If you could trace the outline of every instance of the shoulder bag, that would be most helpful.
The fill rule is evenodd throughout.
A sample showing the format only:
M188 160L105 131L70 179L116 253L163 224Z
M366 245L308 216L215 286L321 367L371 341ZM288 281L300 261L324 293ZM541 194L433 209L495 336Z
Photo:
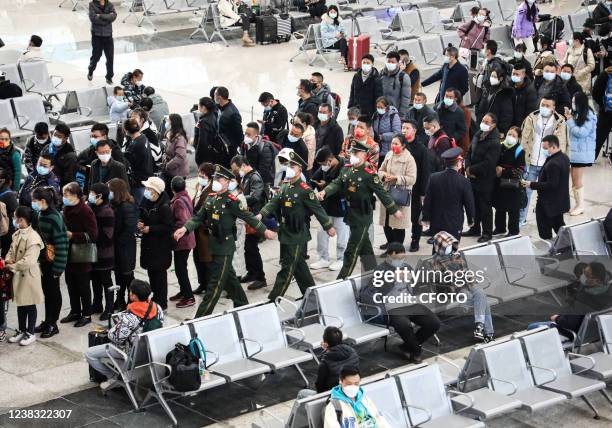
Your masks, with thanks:
M407 187L402 186L392 185L389 189L389 193L392 198L398 206L403 206L407 207L410 206L411 200L411 189Z
M72 243L70 246L70 252L69 263L94 263L98 261L97 248L96 244L90 241L89 235L86 233L84 234L86 242L84 243Z

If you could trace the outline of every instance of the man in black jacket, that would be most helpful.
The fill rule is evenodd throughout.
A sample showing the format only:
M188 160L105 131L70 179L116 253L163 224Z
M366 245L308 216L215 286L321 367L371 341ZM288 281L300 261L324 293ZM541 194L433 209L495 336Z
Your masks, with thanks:
M407 121L413 121L416 125L416 141L422 144L426 147L430 138L425 133L423 125L423 121L426 117L431 116L436 112L427 105L427 97L425 93L421 92L415 94L413 106L408 111L406 118Z
M28 140L25 147L23 158L23 162L29 174L33 172L36 167L40 155L45 146L50 145L50 140L48 124L44 122L37 122L34 128L34 134Z
M308 158L308 149L306 145L303 140L304 128L301 124L295 124L291 126L290 131L284 130L278 135L278 142L282 148L289 148L294 150L302 159L307 160Z
M448 63L443 64L438 71L422 82L422 86L425 87L435 82L440 81L440 85L438 93L435 100L436 103L442 101L447 88L455 88L459 90L463 97L468 90L468 72L466 67L458 61L459 56L458 49L453 46L448 48L447 48L445 53L448 58Z
M316 148L317 150L325 146L329 147L329 148L334 155L338 155L341 149L344 138L343 131L334 118L331 106L324 102L319 108L318 118L320 123L316 126Z
M196 149L195 157L196 163L199 167L203 162L208 162L213 164L223 164L225 161L222 154L214 149L216 142L217 126L216 107L213 100L209 97L203 97L199 99L198 110L200 114L198 122L195 128L194 137L194 145Z
M512 126L516 126L521 127L524 120L530 113L538 109L538 97L533 83L527 75L526 70L522 64L517 64L512 72L511 79L514 86L514 116L512 122Z
M446 170L431 175L424 200L422 212L422 227L430 227L432 236L441 231L445 231L453 235L456 239L460 240L464 219L463 211L465 210L469 227L474 225L474 197L469 180L459 173L463 166L462 148L457 147L445 151L441 156L447 166Z
M91 81L93 77L93 73L103 52L106 59L106 84L112 85L113 69L114 46L112 34L112 24L118 16L113 5L109 0L92 0L89 5L89 18L91 22L92 46L92 54L88 70L87 78Z
M605 69L605 71L598 76L593 85L592 96L594 101L598 107L598 113L596 133L595 159L597 159L605 142L608 138L609 134L612 129L612 109L606 107L606 96L609 79L612 79L612 66Z
M77 159L81 169L86 168L86 166L91 165L98 158L97 145L100 141L107 141L112 153L112 158L125 166L127 162L120 148L115 141L108 138L108 134L109 130L106 124L100 123L96 123L91 127L90 146L79 153Z
M317 393L325 392L338 385L340 372L343 367L359 367L359 357L355 350L349 345L342 343L343 337L342 331L338 327L330 326L325 328L322 340L322 347L324 352L322 356L319 364L315 386Z
M288 113L286 108L269 92L263 92L258 99L259 102L264 108L263 120L258 120L258 123L262 125L262 134L268 136L272 142L276 142L278 133L288 127Z
M95 151L96 159L91 162L91 167L89 177L89 188L96 183L106 183L115 177L123 180L129 184L125 165L112 157L113 144L111 140L103 139L98 141L95 147Z
M455 98L455 89L450 87L444 92L444 98L438 104L435 109L439 118L441 127L449 137L454 139L457 142L461 141L467 131L465 116L463 110L459 107Z
M260 174L263 181L266 186L272 186L274 179L275 168L274 149L270 141L264 139L259 133L259 125L254 122L249 122L246 127L245 132L243 153L245 154L249 164Z
M242 124L242 118L237 108L229 98L229 92L227 88L223 87L217 87L215 91L215 101L219 107L218 126L219 135L224 138L229 146L229 155L234 156L237 152L238 147L242 144L244 138Z
M312 93L313 88L312 84L309 80L305 79L301 79L299 84L297 88L297 94L300 98L298 101L298 108L297 112L303 112L308 113L312 115L315 121L315 126L318 122L318 114L320 103L319 99L313 96Z
M49 155L53 158L54 171L56 175L60 180L60 188L75 180L76 173L78 169L77 155L73 147L68 140L70 135L70 129L65 123L57 123L51 139L51 143L44 148L41 154L45 153Z
M571 100L574 96L577 92L583 92L582 88L575 78L574 73L575 69L572 64L567 63L562 65L559 76L563 81L568 93Z
M22 91L20 87L16 84L11 82L7 79L6 72L4 71L0 71L0 99L4 100L5 99L13 98L22 96Z
M536 205L536 219L539 235L541 239L552 239L552 231L557 233L560 227L564 225L563 214L569 211L570 207L569 192L569 184L570 162L568 157L560 150L558 138L554 135L547 135L542 140L542 145L543 149L547 150L549 155L545 161L537 181L536 182L522 181L522 185L527 188L538 191L538 197Z
M422 232L422 227L419 220L421 214L423 201L425 196L430 174L430 161L428 155L426 146L420 143L417 139L417 123L413 121L409 120L402 123L402 132L407 143L407 149L414 158L417 168L416 181L412 188L411 201L411 212L412 234L409 252L415 252L419 250L419 243Z
M266 202L265 187L261 176L250 164L246 156L239 155L232 157L231 164L232 172L241 176L241 187L247 203L248 208L254 215L258 214L260 210ZM263 263L258 246L260 239L256 231L247 228L244 246L245 259L247 274L240 279L241 283L252 282L246 287L250 290L255 290L266 287L266 282L265 273L263 269Z
M350 95L348 104L348 108L358 107L362 114L371 117L376 110L376 100L381 97L383 93L382 84L378 70L373 66L374 58L371 54L365 54L361 60L361 68L356 71L353 77L350 90Z
M480 130L475 134L466 157L466 175L470 180L473 192L475 204L475 219L474 224L464 236L480 236L477 242L488 242L492 237L493 224L492 201L492 196L496 175L496 167L501 148L496 116L492 113L487 113L479 124Z
M344 253L348 241L349 229L344 220L346 213L346 202L343 194L338 193L321 202L321 204L332 221L333 226L336 230L337 237L336 246L336 259L332 263L329 252L329 236L323 229L319 229L317 233L317 252L319 257L318 261L311 264L310 268L314 270L328 268L333 271L337 271L341 269L343 261ZM318 190L322 190L328 184L338 177L343 166L347 164L347 160L333 153L328 146L323 146L317 152L315 159L315 168L318 166L311 180L315 184Z
M557 113L563 115L564 113L565 107L571 108L571 99L562 79L557 74L557 68L555 64L546 64L543 68L543 75L535 78L534 85L538 95L538 105L544 96L554 99Z

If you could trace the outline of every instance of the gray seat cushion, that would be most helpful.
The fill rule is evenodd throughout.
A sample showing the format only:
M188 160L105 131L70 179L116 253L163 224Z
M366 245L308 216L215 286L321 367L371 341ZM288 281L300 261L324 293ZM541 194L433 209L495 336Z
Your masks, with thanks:
M590 354L589 357L593 358L595 362L595 366L591 369L585 372L584 374L597 379L600 380L606 381L612 378L612 355L606 354L602 352L597 352L599 353ZM571 361L572 367L577 371L579 371L591 367L592 364L590 360L582 358L577 358Z
M300 330L304 333L305 337L302 344L304 344L312 349L316 349L320 348L321 339L326 326L319 324L311 324L306 326L300 327ZM303 337L299 332L290 330L286 332L290 342L294 342L301 339Z
M540 293L549 291L566 286L569 284L567 280L562 279L544 275L536 272L530 272L523 278L515 282L514 284L517 285L530 288L535 290Z
M531 387L526 389L518 391L511 396L522 402L523 407L527 408L528 410L532 412L551 406L567 399L564 395L544 389L536 387Z
M245 359L241 359L221 364L216 364L209 368L211 371L228 379L233 382L241 379L265 373L270 371L269 366L252 360Z
M485 419L491 418L512 410L521 407L521 401L512 396L508 396L498 392L486 388L483 388L467 393L474 401L473 407L465 411ZM459 403L462 405L469 405L469 401L466 397L460 396L456 396L452 398L453 403Z
M311 353L289 348L288 348L274 350L261 352L252 357L255 360L262 363L270 365L275 370L290 366L311 360L313 358Z
M485 424L483 422L468 418L460 415L453 414L440 417L426 423L418 425L420 427L435 428L478 428L485 427Z
M202 378L201 385L198 391L202 391L216 387L227 383L227 380L223 377L217 375L213 373L209 373L208 375Z
M348 326L343 327L342 330L345 337L352 341L356 344L367 342L381 337L384 337L390 334L389 329L365 323L356 325L347 327Z
M552 382L542 385L542 387L565 395L569 398L574 398L582 396L591 392L600 390L605 388L606 384L600 381L576 375L569 375L558 379Z
M534 294L534 290L529 288L514 285L510 285L504 282L505 283L493 283L491 286L484 288L484 291L487 296L497 299L501 302L506 302L523 298L530 296Z

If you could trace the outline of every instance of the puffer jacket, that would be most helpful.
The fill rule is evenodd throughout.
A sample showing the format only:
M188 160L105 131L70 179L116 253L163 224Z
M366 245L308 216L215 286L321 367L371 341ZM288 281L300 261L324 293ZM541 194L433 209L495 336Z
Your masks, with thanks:
M402 71L399 71L399 67L394 73L390 73L386 68L381 72L382 93L387 99L390 105L394 106L399 112L402 118L406 116L410 107L411 101L411 83L409 75Z
M529 6L523 1L517 10L512 28L512 37L516 39L521 39L528 38L532 37L535 33L535 22L529 20L528 12ZM537 7L534 2L536 10L535 17L536 15L536 21L539 11Z
M174 195L174 196L171 202L171 208L174 221L174 230L177 230L183 226L193 215L193 204L187 191L183 191ZM192 232L188 232L177 242L173 240L173 250L177 251L184 250L190 250L194 248L196 244L195 239L195 234Z
M218 7L220 22L221 27L225 28L230 27L236 24L241 19L238 13L238 7L241 2L235 2L232 0L219 0L217 8Z
M342 368L346 366L351 367L359 367L359 357L355 350L350 346L346 344L339 344L328 349L323 355L319 364L317 378L315 382L316 391L319 393L327 391L338 385L340 372Z
M114 96L108 96L107 99L107 103L110 108L110 119L112 123L122 122L127 119L129 104L127 101L123 101L118 99Z
M593 163L595 158L595 139L597 123L597 117L593 111L589 111L586 121L580 126L578 126L573 118L567 121L567 125L570 145L569 158L572 163Z
M592 88L591 81L591 74L595 67L595 60L592 51L584 46L578 48L570 47L567 51L563 63L568 63L573 65L575 69L574 75L577 81L580 85L585 93L589 94ZM584 56L584 49L587 49L586 58L586 63Z
M514 117L514 90L506 78L500 84L494 87L487 83L484 86L484 90L476 109L476 123L480 124L484 116L488 113L493 113L497 118L497 127L500 133L505 134L512 124Z
M149 117L152 122L159 128L165 116L169 115L169 108L167 103L159 94L153 94L148 97L153 102L153 106L149 113Z
M374 131L376 141L379 143L380 149L380 156L384 158L386 154L390 149L391 142L394 135L401 133L401 119L397 109L391 105L383 115L375 113L372 127Z
M112 23L116 20L117 16L114 5L110 1L106 1L102 6L99 1L91 1L89 4L89 18L91 22L91 33L96 36L105 37L112 37Z
M329 47L335 44L337 40L336 35L338 33L342 33L346 34L346 30L343 24L343 22L339 15L337 18L339 23L338 25L334 24L334 20L326 13L321 16L321 27L320 27L323 46L325 48Z
M120 82L123 87L125 96L129 100L138 102L142 98L144 89L144 85L132 83L133 72L128 72L122 77Z
M370 116L375 112L376 99L383 95L382 83L379 77L379 73L377 69L373 67L364 82L362 70L361 69L357 70L353 76L352 80L348 105L348 108L357 107L359 108L362 114Z

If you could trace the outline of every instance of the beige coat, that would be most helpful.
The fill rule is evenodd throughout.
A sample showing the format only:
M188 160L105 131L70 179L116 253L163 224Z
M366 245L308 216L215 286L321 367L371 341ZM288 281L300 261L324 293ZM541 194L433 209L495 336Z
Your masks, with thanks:
M534 143L534 136L535 128L539 113L539 111L535 111L528 115L524 121L522 127L522 131L521 144L525 152L526 165L530 165L530 158ZM559 139L561 151L569 156L570 146L569 148L568 132L565 119L555 111L553 114L555 121L554 130L553 134Z
M397 181L393 184L410 188L412 187L416 181L417 168L415 160L408 150L404 148L399 155L395 155L391 150L387 153L380 168L378 173L382 181L384 174L389 174L398 177ZM400 207L403 217L400 221L391 215L389 218L389 227L396 229L408 229L410 226L410 207ZM379 220L379 224L384 226L387 212L385 208L380 203ZM385 189L389 189L390 185L385 183Z
M23 306L36 304L40 304L44 301L41 282L41 273L38 261L41 251L44 246L43 242L39 234L30 227L23 233L17 231L13 234L11 246L5 260L12 260L16 262L9 267L14 273L13 283L14 301L17 306Z
M592 87L591 73L595 68L595 62L593 53L589 48L587 51L587 60L585 64L583 52L586 47L584 45L579 48L570 47L566 53L563 63L568 63L573 65L575 69L574 74L576 80L580 85L585 93L590 94Z

